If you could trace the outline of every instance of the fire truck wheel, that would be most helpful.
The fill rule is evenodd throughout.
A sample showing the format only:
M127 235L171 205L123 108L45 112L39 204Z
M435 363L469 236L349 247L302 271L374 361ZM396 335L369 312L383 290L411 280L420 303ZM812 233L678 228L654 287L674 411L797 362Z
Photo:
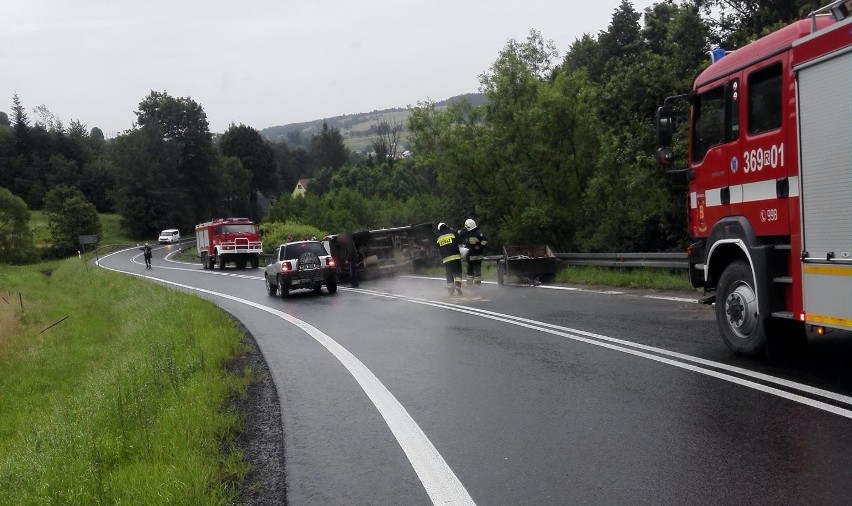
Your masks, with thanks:
M748 263L743 260L737 260L729 265L723 272L719 280L716 304L716 319L725 344L734 352L746 355L754 355L762 352L766 349L767 340L765 322L758 313L758 303L754 288L754 282L751 270Z
M251 258L251 268L253 269L257 269L259 265L259 261L258 256L257 257L256 255Z
M269 281L267 276L265 275L264 274L264 278L266 289L266 290L269 296L274 296L277 294L278 288L276 285L272 285Z
M201 262L204 270L208 269L208 256L206 252L202 252L204 253L201 253Z
M328 293L332 294L336 292L337 290L337 282L335 281L331 281L326 284L326 286Z
M216 254L215 257L215 261L217 265L220 270L224 270L225 268L225 263L224 259L222 255Z

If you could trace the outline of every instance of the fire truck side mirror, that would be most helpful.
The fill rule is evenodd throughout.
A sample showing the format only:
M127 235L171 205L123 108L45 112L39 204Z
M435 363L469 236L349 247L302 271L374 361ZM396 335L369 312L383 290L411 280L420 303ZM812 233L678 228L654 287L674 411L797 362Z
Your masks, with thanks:
M655 121L658 146L662 148L670 147L672 143L673 131L673 114L671 106L665 105L658 108Z

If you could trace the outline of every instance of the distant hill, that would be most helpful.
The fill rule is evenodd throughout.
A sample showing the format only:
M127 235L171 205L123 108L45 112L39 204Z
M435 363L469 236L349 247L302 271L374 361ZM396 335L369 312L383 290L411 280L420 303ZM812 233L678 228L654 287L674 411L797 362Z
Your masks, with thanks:
M338 128L348 148L354 151L366 150L371 146L370 137L376 134L376 128L383 122L392 123L397 120L405 123L409 114L408 108L394 108L385 110L339 116L300 123L294 123L262 129L260 133L263 137L273 142L285 142L291 147L306 146L314 134L321 131L323 122L327 123L330 128ZM484 95L477 93L472 93L453 97L436 103L437 107L444 108L454 101L466 99L475 106L481 105L485 100ZM403 143L408 137L403 133Z

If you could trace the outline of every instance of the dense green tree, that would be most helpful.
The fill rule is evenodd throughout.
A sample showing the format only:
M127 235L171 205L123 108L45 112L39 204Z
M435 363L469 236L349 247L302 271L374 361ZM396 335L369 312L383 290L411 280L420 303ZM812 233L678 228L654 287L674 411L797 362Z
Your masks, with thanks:
M295 152L291 151L286 143L281 142L268 144L273 152L276 169L276 179L279 185L278 192L291 192L295 186L303 171L296 166L296 156Z
M267 195L272 195L278 192L279 184L274 151L255 129L242 125L236 126L232 124L229 128L221 137L218 144L223 155L238 159L248 178L245 185L249 191L244 193L249 197L249 208L243 211L243 215L250 216L256 219L260 217L260 212L257 208L257 196L256 191L260 191ZM244 186L242 181L235 179L236 173L226 174L223 184L223 191L227 193L242 192ZM231 185L238 185L233 189Z
M729 49L736 49L755 39L794 21L805 17L809 13L829 3L825 0L691 0L691 3L700 8L712 29L712 44Z
M0 187L0 263L17 264L23 264L37 260L37 255L33 243L33 234L29 227L30 212L25 202L20 198L11 193L8 189Z
M326 167L336 170L349 161L350 154L343 141L342 136L337 128L330 128L326 122L323 122L322 130L311 138L309 153L315 164L315 168Z
M87 201L77 188L62 185L52 188L44 197L44 209L47 214L50 231L50 245L54 255L64 256L79 251L79 243L78 239L80 235L100 235L101 228L100 220L94 205Z
M641 16L634 8L631 2L623 0L613 14L608 29L601 32L598 38L598 43L600 47L600 56L609 66L618 65L623 61L637 58L644 48L644 41L641 35L641 27L639 23Z
M117 137L111 144L110 155L115 167L116 190L115 195L116 210L121 216L121 224L131 237L141 239L154 236L158 231L167 228L184 228L194 223L193 208L184 204L190 197L178 183L178 161L181 156L180 146L165 139L156 124L136 129Z
M115 185L115 169L109 156L102 156L83 166L79 187L86 199L94 205L99 212L104 213L110 213L115 211L114 195Z
M223 198L225 205L223 212L228 216L250 216L255 219L259 219L254 208L256 203L255 194L251 187L252 173L245 167L240 159L236 157L227 156L222 160L223 166Z
M213 144L206 115L200 104L187 97L174 98L165 92L152 91L140 104L136 112L138 125L142 128L155 125L165 140L176 148L178 155L175 174L176 178L172 184L181 190L188 197L184 203L186 209L180 213L186 216L186 221L178 222L172 226L185 226L190 222L198 223L219 213L222 177L221 164L217 159L218 153Z

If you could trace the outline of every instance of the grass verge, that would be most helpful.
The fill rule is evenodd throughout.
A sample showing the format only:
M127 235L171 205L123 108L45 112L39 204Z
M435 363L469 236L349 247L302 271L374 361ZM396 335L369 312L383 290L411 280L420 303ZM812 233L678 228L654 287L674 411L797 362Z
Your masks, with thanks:
M231 502L248 468L232 440L240 421L228 404L230 396L245 394L250 372L228 373L226 365L243 351L236 325L212 304L180 292L89 266L76 259L22 267L0 267L0 413L0 503L5 504L223 504Z
M671 290L685 290L694 291L683 271L663 269L639 268L625 268L617 269L601 267L583 266L569 266L561 269L556 276L556 282L560 283L624 287L642 289Z

